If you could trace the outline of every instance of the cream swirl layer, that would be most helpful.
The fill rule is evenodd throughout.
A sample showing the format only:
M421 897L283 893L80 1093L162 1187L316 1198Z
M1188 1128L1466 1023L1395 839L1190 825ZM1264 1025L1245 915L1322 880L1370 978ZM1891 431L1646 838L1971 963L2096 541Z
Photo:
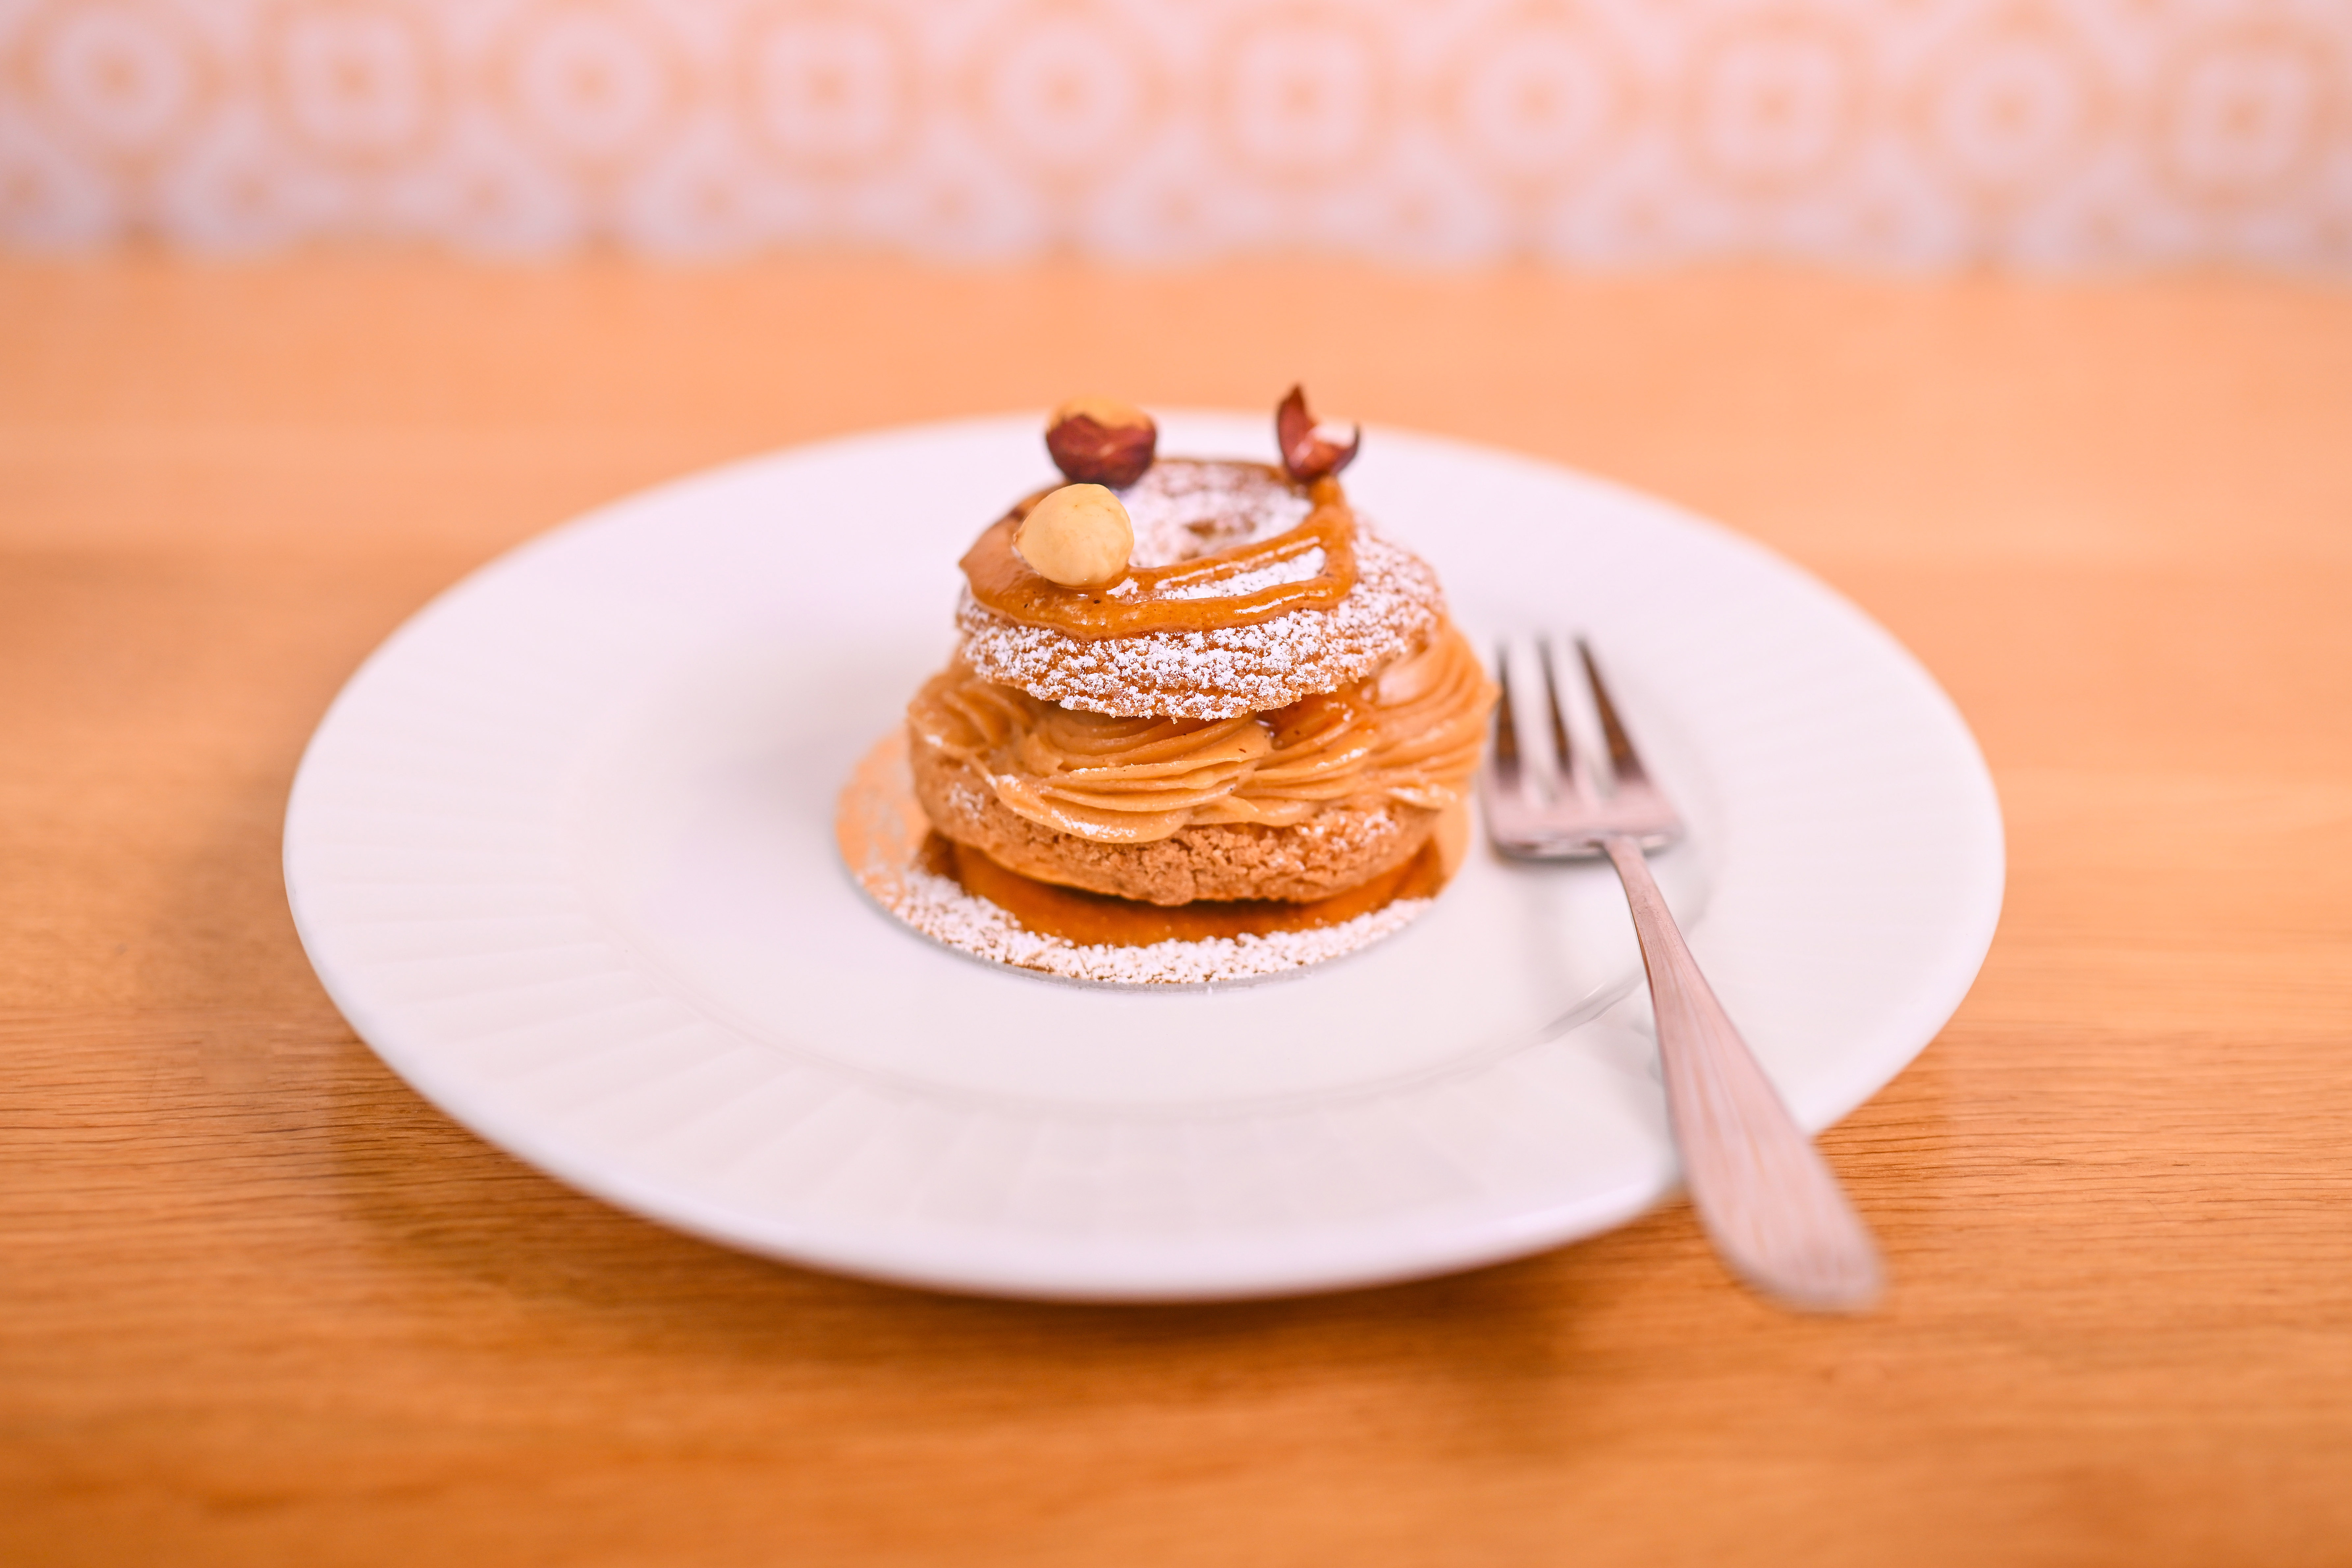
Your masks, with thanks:
M978 767L1006 808L1047 828L1102 843L1151 843L1194 824L1252 823L1282 828L1305 824L1328 804L1391 800L1438 811L1460 799L1475 772L1495 690L1460 632L1441 620L1423 645L1365 679L1273 710L1223 719L1119 718L1062 707L982 678L961 660L926 684L908 708L911 739Z

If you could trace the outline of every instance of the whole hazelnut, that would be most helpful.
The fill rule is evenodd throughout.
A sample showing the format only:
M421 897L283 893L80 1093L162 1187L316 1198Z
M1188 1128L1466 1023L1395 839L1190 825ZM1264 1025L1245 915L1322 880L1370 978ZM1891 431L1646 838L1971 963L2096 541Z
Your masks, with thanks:
M1052 582L1068 587L1100 588L1116 581L1127 569L1134 543L1132 526L1124 506L1110 489L1097 483L1076 483L1058 489L1038 500L1014 531L1013 548L1029 565Z
M1052 414L1045 438L1049 453L1060 471L1072 481L1125 488L1139 479L1153 462L1157 436L1156 425L1147 414L1130 405L1104 397L1084 396L1066 401Z
M1277 407L1276 417L1277 444L1285 468L1293 479L1305 484L1338 473L1356 458L1360 445L1360 428L1353 423L1317 423L1308 411L1302 387L1295 385Z

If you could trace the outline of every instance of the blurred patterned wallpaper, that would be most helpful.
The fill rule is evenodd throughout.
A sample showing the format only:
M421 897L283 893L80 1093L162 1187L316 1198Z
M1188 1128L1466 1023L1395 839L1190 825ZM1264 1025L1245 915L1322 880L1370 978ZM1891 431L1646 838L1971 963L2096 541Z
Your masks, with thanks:
M1722 255L1773 255L1877 265L2132 266L2219 260L2352 269L2352 0L0 0L0 244L68 249L132 239L240 250L351 236L523 254L589 246L690 255L814 246L981 259L1072 253L1160 264L1249 252L1314 250L1433 265L1523 257L1613 266Z

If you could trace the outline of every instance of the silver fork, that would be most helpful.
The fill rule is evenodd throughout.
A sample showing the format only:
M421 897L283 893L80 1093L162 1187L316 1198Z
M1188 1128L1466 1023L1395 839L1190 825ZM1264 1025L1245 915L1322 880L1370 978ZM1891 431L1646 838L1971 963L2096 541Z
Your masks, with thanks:
M1646 864L1643 851L1670 845L1683 834L1679 816L1640 761L1584 641L1575 646L1609 757L1609 778L1603 779L1571 739L1561 711L1559 665L1549 639L1504 646L1498 663L1503 689L1482 794L1489 837L1502 855L1533 861L1608 857L1623 884L1649 982L1669 1114L1693 1205L1722 1258L1755 1289L1790 1306L1815 1310L1855 1310L1875 1300L1884 1279L1875 1243L1820 1154L1801 1132L1702 975ZM1515 693L1532 709L1526 744L1549 747L1549 766L1528 767L1514 707L1513 672L1541 671L1541 709L1534 711L1532 690Z

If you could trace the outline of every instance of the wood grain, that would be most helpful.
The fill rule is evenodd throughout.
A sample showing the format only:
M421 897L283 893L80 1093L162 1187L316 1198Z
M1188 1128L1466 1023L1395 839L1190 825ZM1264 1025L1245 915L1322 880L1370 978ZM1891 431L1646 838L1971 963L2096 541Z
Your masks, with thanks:
M2352 1544L2352 293L2215 278L2081 286L1904 284L1732 272L1622 280L1395 276L1278 265L1173 277L920 271L830 261L674 272L323 257L261 267L120 261L0 267L0 1559L14 1563L2344 1563ZM1680 1205L1586 1246L1465 1277L1323 1299L1180 1310L1047 1308L906 1293L755 1261L676 1237L566 1192L457 1129L393 1080L325 1001L293 938L276 868L280 810L299 749L341 681L399 620L467 568L593 502L719 458L871 424L1044 405L1089 386L1153 404L1255 405L1302 375L1329 412L1454 433L1565 459L1690 502L1787 552L1850 594L1922 656L1977 728L2002 790L2013 861L2003 928L1975 993L1922 1061L1825 1141L1894 1270L1885 1310L1857 1323L1780 1316L1728 1286Z

